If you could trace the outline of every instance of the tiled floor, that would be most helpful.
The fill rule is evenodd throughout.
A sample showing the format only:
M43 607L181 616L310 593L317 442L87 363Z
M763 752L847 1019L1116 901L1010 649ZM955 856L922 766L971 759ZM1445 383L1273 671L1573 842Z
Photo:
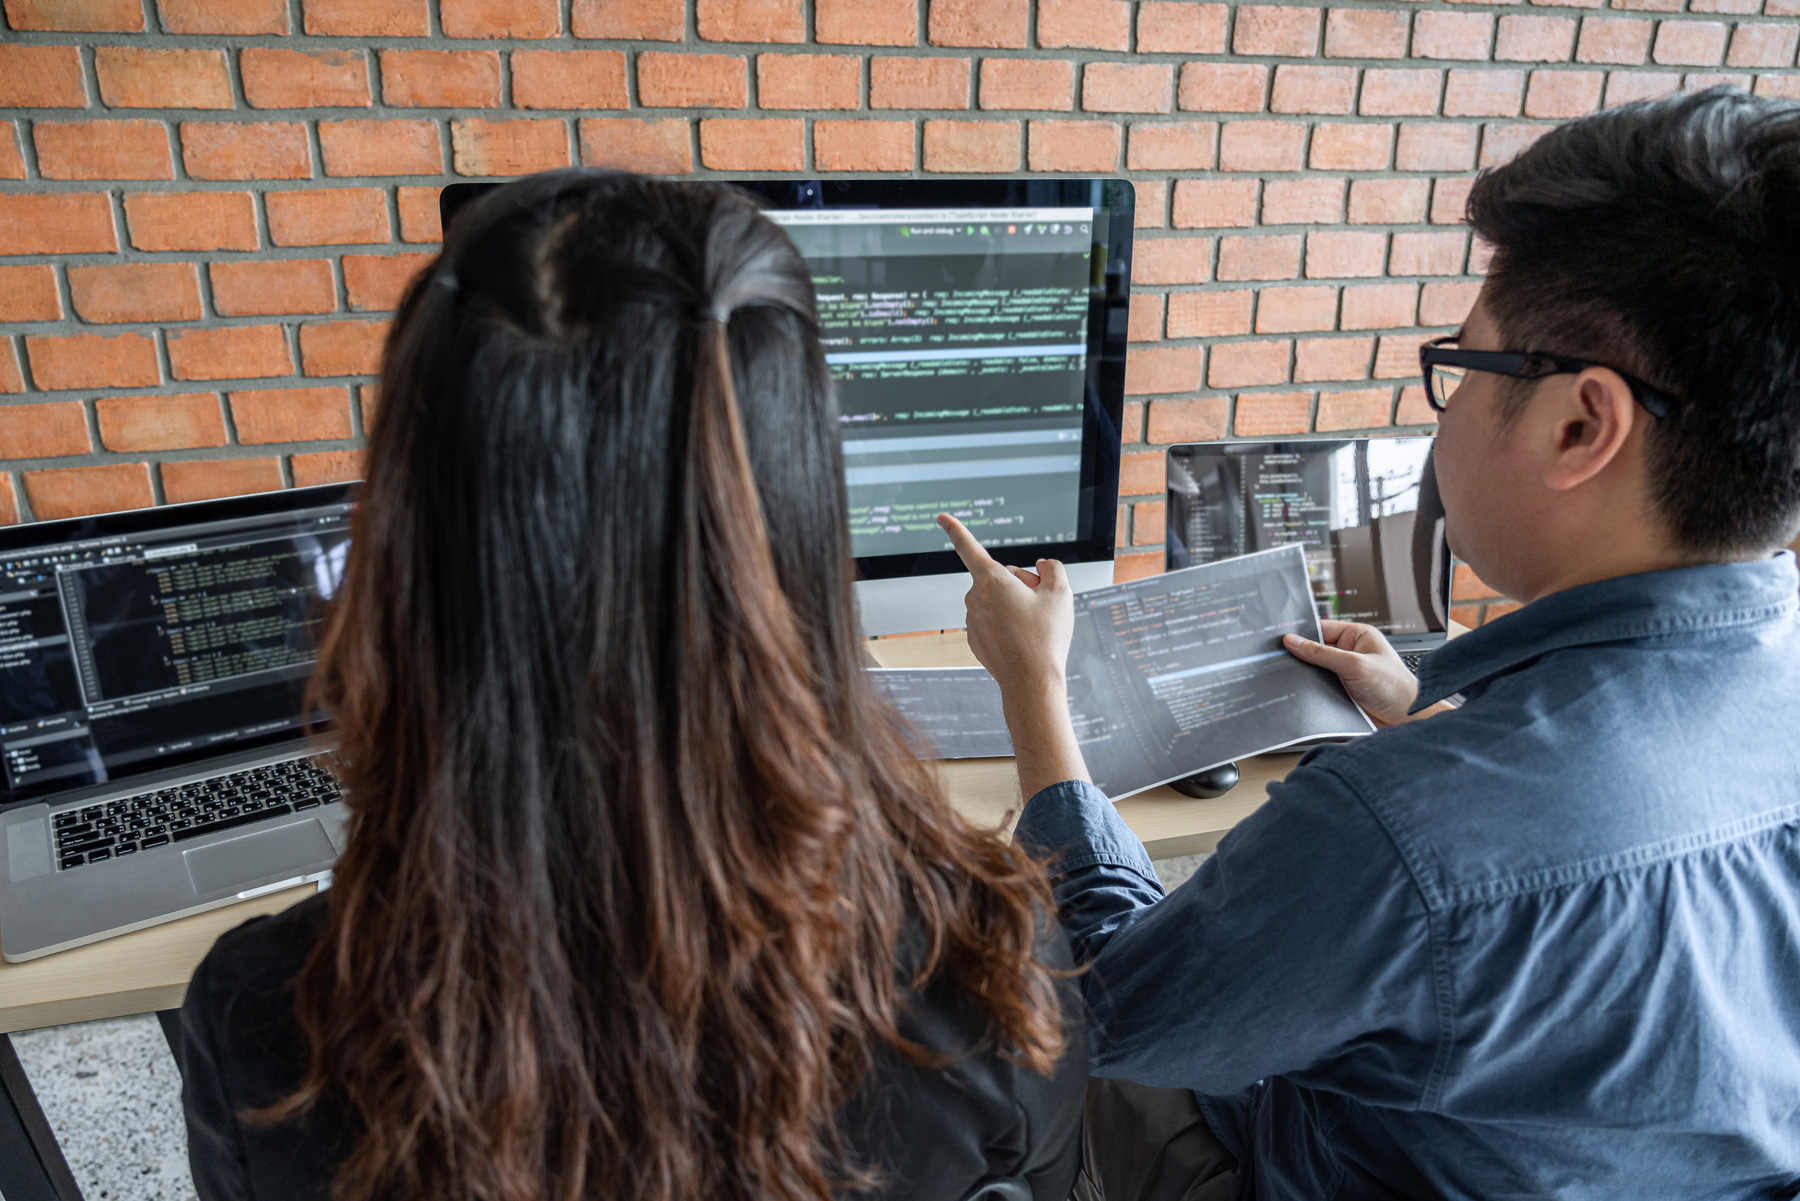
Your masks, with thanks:
M1165 889L1171 892L1189 879L1204 861L1210 857L1208 853L1154 861L1153 865Z
M18 1053L87 1201L191 1201L195 1197L186 1161L186 1141L180 1106L178 1073L157 1021L152 1014L27 1032L13 1036ZM1171 890L1187 879L1204 859L1204 855L1161 860L1154 864L1166 888Z
M192 1201L195 1195L189 1176L177 1070L154 1014L14 1034L14 1044L86 1201Z

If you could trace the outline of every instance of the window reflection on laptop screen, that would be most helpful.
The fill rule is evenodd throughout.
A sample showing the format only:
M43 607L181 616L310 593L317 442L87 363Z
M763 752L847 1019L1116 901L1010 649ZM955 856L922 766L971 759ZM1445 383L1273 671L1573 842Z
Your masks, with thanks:
M1201 444L1172 447L1168 455L1166 558L1170 569L1204 563L1296 542L1306 547L1309 574L1321 617L1370 624L1392 637L1439 636L1446 630L1449 560L1428 437Z
M311 507L183 521L184 506L99 518L109 524L138 519L142 529L119 532L66 521L14 530L0 557L0 806L302 733L310 718L304 703L325 603L335 591L348 553L350 502L343 486L315 489ZM290 491L278 498L289 506L301 497ZM35 530L44 541L20 545Z

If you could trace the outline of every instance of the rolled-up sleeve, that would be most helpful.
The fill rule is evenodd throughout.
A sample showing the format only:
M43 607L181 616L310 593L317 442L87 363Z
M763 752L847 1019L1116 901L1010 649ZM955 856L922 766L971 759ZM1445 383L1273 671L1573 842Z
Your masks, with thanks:
M1026 806L1014 835L1023 847L1047 860L1061 917L1078 964L1093 960L1114 932L1165 895L1144 844L1119 816L1108 798L1089 782L1072 780L1053 785L1036 794Z
M1216 1095L1235 1094L1260 1079L1354 1056L1362 1074L1391 1082L1395 1104L1411 1102L1438 1029L1427 908L1382 825L1343 779L1326 770L1304 765L1270 791L1270 800L1235 829L1188 883L1165 897L1145 848L1096 788L1072 781L1033 796L1018 825L1020 842L1048 859L1060 912L1085 973L1093 1073Z

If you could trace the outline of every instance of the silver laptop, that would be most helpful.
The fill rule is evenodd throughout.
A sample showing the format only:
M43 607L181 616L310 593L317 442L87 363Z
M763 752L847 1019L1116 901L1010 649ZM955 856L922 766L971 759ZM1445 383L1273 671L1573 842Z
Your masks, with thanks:
M1320 616L1378 627L1415 672L1422 657L1447 639L1452 564L1432 456L1433 439L1427 436L1200 443L1170 447L1167 458L1165 561L1170 570L1297 542L1305 546L1309 572Z
M23 961L327 876L343 840L343 809L308 690L324 606L339 585L349 544L352 486L332 485L0 529L0 952L8 962Z

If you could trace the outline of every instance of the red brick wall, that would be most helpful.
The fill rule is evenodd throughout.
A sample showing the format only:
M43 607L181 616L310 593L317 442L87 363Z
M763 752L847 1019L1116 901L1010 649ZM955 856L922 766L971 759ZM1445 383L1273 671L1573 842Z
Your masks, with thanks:
M1481 257L1457 222L1470 179L1564 119L1639 97L1719 81L1799 96L1800 0L1565 1L1525 4L1385 0L1277 5L1155 0L577 0L4 0L0 82L0 520L41 519L353 476L387 313L436 245L435 191L450 178L516 175L579 161L662 174L1123 172L1138 181L1140 213L1120 541L1122 576L1157 570L1162 538L1162 445L1178 440L1429 424L1414 378L1417 342L1456 326L1477 286ZM1479 618L1485 590L1470 577L1458 585L1464 618Z

